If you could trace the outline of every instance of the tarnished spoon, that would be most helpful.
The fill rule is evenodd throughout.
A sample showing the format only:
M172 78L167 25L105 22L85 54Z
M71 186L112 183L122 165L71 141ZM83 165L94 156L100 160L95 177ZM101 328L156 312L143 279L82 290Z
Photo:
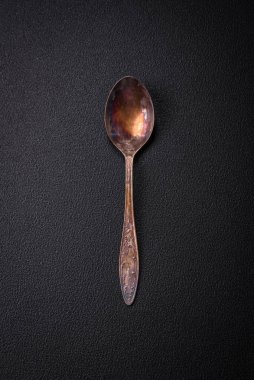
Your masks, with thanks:
M133 203L133 160L136 153L148 140L152 132L154 124L154 110L151 98L146 88L135 77L127 76L117 82L110 92L106 103L104 119L108 136L112 142L123 154L125 158L125 210L119 261L119 274L122 293L124 300L127 305L131 305L134 300L137 288L139 272L139 264L138 249L135 225Z

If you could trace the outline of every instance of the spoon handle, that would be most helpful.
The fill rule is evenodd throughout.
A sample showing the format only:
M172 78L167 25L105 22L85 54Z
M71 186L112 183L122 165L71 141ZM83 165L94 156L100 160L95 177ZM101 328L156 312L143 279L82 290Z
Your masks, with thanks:
M134 300L137 288L139 272L139 262L137 241L135 225L133 203L133 156L125 156L125 207L123 228L119 261L119 274L122 293L124 300L127 305L131 305Z

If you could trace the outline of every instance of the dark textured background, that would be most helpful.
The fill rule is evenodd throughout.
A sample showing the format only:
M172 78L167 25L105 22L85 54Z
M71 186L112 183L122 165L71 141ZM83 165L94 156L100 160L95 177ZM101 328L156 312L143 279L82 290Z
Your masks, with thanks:
M253 253L252 144L252 95L253 63L251 58L253 11L246 1L169 1L1 1L0 43L0 144L1 183L0 326L0 380L17 379L240 379L253 379ZM109 90L118 79L126 75L136 76L148 87L154 101L156 122L153 138L136 159L134 177L136 223L140 250L141 276L136 300L131 308L124 305L121 295L118 276L118 260L124 205L124 160L107 139L103 123L104 104Z

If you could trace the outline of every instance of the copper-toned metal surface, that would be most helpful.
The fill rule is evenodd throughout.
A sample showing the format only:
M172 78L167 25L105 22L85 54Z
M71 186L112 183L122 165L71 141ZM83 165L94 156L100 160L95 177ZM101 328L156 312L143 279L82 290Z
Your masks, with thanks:
M132 77L125 77L118 81L111 91L107 101L105 113L105 123L108 134L113 143L122 151L124 155L134 155L136 151L140 149L149 138L153 128L154 120L154 114L152 100L146 88L136 79Z
M122 293L125 302L128 306L133 303L137 289L139 272L139 261L137 240L135 226L133 202L133 160L136 153L148 140L152 132L154 124L154 111L151 98L145 87L136 78L128 76L118 81L111 91L106 103L104 119L108 136L114 145L122 152L125 157L126 172L125 173L125 210L119 261L119 274Z

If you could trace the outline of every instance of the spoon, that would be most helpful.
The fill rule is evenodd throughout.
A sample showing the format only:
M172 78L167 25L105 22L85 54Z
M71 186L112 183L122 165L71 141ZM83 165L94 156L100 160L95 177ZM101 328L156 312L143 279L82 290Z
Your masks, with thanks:
M137 239L135 227L133 200L133 160L136 153L148 140L152 132L154 124L154 110L151 98L145 86L138 80L131 76L126 76L117 82L110 92L106 104L104 117L105 125L108 136L113 144L121 151L125 158L125 209L119 260L119 273L121 289L124 301L128 306L133 303L136 293L138 283L139 269L139 261Z

